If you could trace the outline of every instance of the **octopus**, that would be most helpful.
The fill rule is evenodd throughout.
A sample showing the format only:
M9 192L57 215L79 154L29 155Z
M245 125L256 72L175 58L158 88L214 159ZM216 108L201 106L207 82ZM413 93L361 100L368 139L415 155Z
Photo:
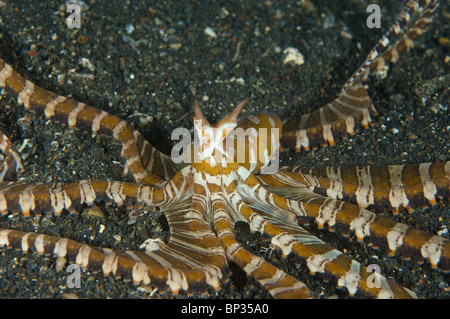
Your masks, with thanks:
M109 134L121 143L125 172L132 181L105 179L85 179L72 182L29 182L13 180L25 170L19 150L2 131L1 148L5 155L1 172L0 209L3 215L19 215L28 220L33 213L38 218L61 218L101 202L107 205L163 217L168 226L168 234L165 240L149 238L139 244L140 250L116 249L96 246L68 238L8 228L0 229L0 245L56 258L59 266L69 261L91 271L124 279L162 294L175 295L201 295L215 293L228 283L231 268L237 268L254 279L274 298L315 298L318 294L291 272L284 271L270 262L272 254L295 264L356 296L386 298L417 298L417 294L352 258L315 234L314 228L324 229L360 243L369 242L373 248L384 247L392 256L399 254L406 259L413 259L447 273L449 268L449 240L383 216L384 211L416 210L449 197L450 161L386 166L328 167L285 166L270 170L279 160L279 150L308 151L324 146L333 146L364 128L368 128L377 112L364 85L371 73L384 74L389 63L396 62L401 52L408 49L429 23L438 1L409 1L397 20L369 54L364 62L344 84L337 98L323 107L294 119L282 121L278 116L267 112L247 114L239 118L249 100L242 102L214 125L210 124L196 101L194 108L194 130L199 139L184 150L185 158L181 161L160 152L126 121L103 110L47 90L26 79L4 61L0 59L0 86L17 99L17 104L48 119L66 123L71 128L82 128L96 137L100 134ZM265 242L267 260L239 241L237 231L241 224L247 224L252 234L260 234Z

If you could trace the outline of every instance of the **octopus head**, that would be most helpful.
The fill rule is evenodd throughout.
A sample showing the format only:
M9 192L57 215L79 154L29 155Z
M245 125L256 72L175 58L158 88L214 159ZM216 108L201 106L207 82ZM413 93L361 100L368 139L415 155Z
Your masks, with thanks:
M215 125L211 125L201 111L201 110L196 100L195 105L194 128L197 139L198 147L199 147L198 152L201 160L211 158L215 152L218 152L226 158L231 158L230 154L228 154L224 146L224 141L229 134L237 127L237 119L243 107L248 102L248 98L242 102L230 113L223 118Z

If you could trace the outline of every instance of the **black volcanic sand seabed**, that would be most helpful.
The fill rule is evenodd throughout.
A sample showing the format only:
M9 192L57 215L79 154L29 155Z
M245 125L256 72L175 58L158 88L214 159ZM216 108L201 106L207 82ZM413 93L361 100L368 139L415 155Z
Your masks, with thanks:
M170 132L177 127L192 128L193 104L196 97L209 120L215 122L245 98L251 98L244 112L269 111L285 119L316 109L333 99L345 81L359 65L402 7L400 2L378 1L383 13L381 30L366 28L366 2L321 0L322 5L300 5L300 1L229 1L224 3L192 1L155 2L151 1L96 1L83 8L81 30L68 30L64 20L67 15L61 1L46 1L38 4L10 0L0 10L0 55L17 70L45 88L105 110L130 121L157 147L167 153L171 147ZM308 152L282 154L282 164L301 163L306 166L416 163L449 159L449 97L450 93L449 6L447 2L439 8L436 21L409 54L403 54L384 80L371 79L370 93L379 115L371 128L337 145ZM18 146L29 139L23 151L27 156L21 181L72 181L90 178L123 180L119 143L109 137L99 136L92 138L89 132L75 131L25 111L8 97L2 97L0 115L0 126ZM2 249L0 260L0 298L148 298L152 293L103 275L82 272L80 289L67 289L65 270L57 272L54 259ZM106 208L100 203L101 215L86 209L81 215L62 218L2 218L2 226L67 237L94 245L123 249L136 249L149 236L167 236L164 220L157 214L140 218L132 225L123 209ZM312 228L313 232L364 264L379 263L384 274L427 298L449 297L449 275L433 270L428 263L422 265L399 258L387 258L387 249L373 250L370 244L357 244L353 236L348 239ZM450 204L446 200L434 208L411 214L404 212L393 218L432 233L443 231L449 224ZM268 260L308 284L319 297L347 297L348 293L322 281L320 276L311 277L303 265L298 271L293 260L283 258L274 251ZM221 291L211 297L226 298L265 298L270 296L254 279L246 279L242 271L235 269L235 273ZM267 245L258 235L252 235L244 225L239 225L238 238L250 250L258 254ZM298 48L305 58L305 64L298 66L283 63L283 50L290 46ZM212 28L218 36L212 37L204 33L206 27Z

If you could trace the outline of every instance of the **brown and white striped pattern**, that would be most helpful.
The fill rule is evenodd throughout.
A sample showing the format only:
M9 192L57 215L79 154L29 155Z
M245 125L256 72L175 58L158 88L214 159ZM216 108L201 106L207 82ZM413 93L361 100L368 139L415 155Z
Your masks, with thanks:
M405 183L401 183L401 165L372 168L339 168L309 169L308 174L294 173L283 171L277 174L278 183L282 183L285 187L270 188L271 181L265 176L260 177L266 184L271 191L282 196L287 196L292 199L280 198L275 201L276 195L271 194L266 200L266 204L276 202L279 209L278 214L285 214L284 220L294 220L297 216L308 225L312 218L321 229L327 224L330 230L339 229L346 237L352 230L360 241L369 236L375 247L379 247L382 242L387 244L392 256L399 247L405 258L413 257L419 261L427 258L435 269L438 263L446 271L450 271L450 244L447 240L390 220L364 209L368 198L361 199L363 205L356 206L335 198L352 201L348 196L351 192L354 201L358 194L375 194L372 199L382 208L387 200L399 204L398 197L413 205L424 203L426 196L450 197L450 163L443 163L412 165L407 165L405 171L410 173L416 171L422 173L420 177L408 179ZM390 179L374 173L374 185L366 182L371 173L382 171L390 172ZM328 179L327 188L323 187L325 183L320 184L323 179L319 173L327 173L333 180ZM261 198L259 188L252 189L253 196ZM303 183L303 188L289 181ZM429 252L430 245L434 247L433 254ZM355 180L359 181L358 188L354 185ZM339 192L333 190L337 183ZM357 175L361 171L370 173ZM424 168L432 169L432 174ZM261 204L256 204L256 207L262 208ZM361 179L367 179L365 184ZM367 191L360 191L364 187ZM436 178L431 180L430 175Z
M254 177L247 185L241 187L250 187L246 192L243 188L239 191L245 193L244 200L233 201L236 210L240 212L248 222L251 228L263 233L271 239L271 243L280 249L284 255L294 254L298 263L305 263L312 273L318 272L330 277L336 278L338 286L346 287L351 295L358 292L361 296L381 298L417 298L414 293L381 276L380 275L381 286L372 288L367 285L370 272L366 268L339 251L304 231L302 228L285 226L290 217L283 214L284 208L277 209L278 197L273 194L266 197L269 201L263 204L257 199L261 199L260 188ZM250 201L255 209L250 208L246 203ZM268 205L270 209L263 207Z
M184 169L162 188L146 186L146 185L128 182L92 180L86 180L78 182L49 184L37 183L26 183L0 182L0 212L4 215L9 213L16 214L20 213L25 216L29 216L31 211L39 215L42 211L47 215L60 215L63 210L74 212L78 211L83 204L92 205L95 201L104 200L109 204L114 203L120 206L125 204L129 205L132 200L144 203L153 206L165 207L173 201L181 200L190 195L191 191L187 190L188 186L188 182L183 174L187 174L186 169Z
M405 50L408 50L414 46L414 40L419 36L426 31L427 25L432 22L432 17L434 12L439 4L437 0L424 0L418 1L410 0L406 5L404 10L399 14L399 18L371 51L362 65L345 84L343 90L353 85L353 83L359 79L366 80L372 70L382 77L386 76L387 63L395 63L399 58L399 53ZM412 24L401 37L394 41L393 40L403 32L408 24L417 12L418 16Z
M426 25L431 22L431 17L438 4L438 0L424 0L418 1L410 0L396 22L387 32L369 54L366 60L344 85L341 91L335 100L323 107L310 113L302 115L299 119L292 119L283 124L283 131L280 142L283 148L290 148L298 151L302 148L307 150L321 146L333 145L338 141L357 132L362 128L367 128L376 114L376 110L372 104L367 92L361 83L367 78L369 70L376 70L379 74L386 68L386 62L396 62L400 52L412 46L414 39L425 31ZM387 48L393 39L400 34L415 13L419 14L418 18L402 37L392 43L391 47Z
M235 238L234 227L237 221L247 221L251 230L261 232L284 256L293 255L297 263L306 265L312 273L322 273L325 279L335 278L338 287L346 287L350 295L383 298L417 298L413 292L382 276L379 287L368 287L370 273L366 267L310 233L303 227L313 221L321 228L327 226L330 231L338 230L346 237L353 231L359 241L367 238L375 247L385 242L392 256L399 249L406 258L429 261L432 266L450 271L450 245L448 240L390 220L368 210L383 211L387 209L397 210L403 207L410 209L436 203L438 198L450 198L450 162L380 167L332 168L286 168L274 175L254 175L263 163L254 164L249 152L243 165L232 161L213 166L208 160L181 168L155 149L125 121L105 112L47 91L26 80L0 58L0 86L17 96L17 101L27 109L67 123L69 127L86 127L94 134L105 131L123 143L122 154L126 161L125 168L134 176L136 183L117 181L87 180L69 183L30 183L0 182L0 211L3 215L20 213L26 217L35 214L60 215L63 211L78 212L83 204L90 205L101 199L108 204L132 206L136 203L162 208L170 227L169 243L158 242L157 249L146 251L119 251L91 246L68 239L10 229L0 229L0 246L67 258L70 262L117 277L176 295L181 291L204 294L209 286L218 291L229 275L228 263L232 261L257 280L274 298L310 298L314 295L304 283L244 248ZM409 47L412 40L422 32L436 7L437 0L410 1L397 22L373 50L364 64L345 85L337 99L317 111L302 116L300 120L285 122L281 145L300 150L330 144L371 124L375 110L361 82L370 69L379 69L385 61L395 62L398 52ZM7 158L0 173L7 177L21 170L19 154L3 134L0 145ZM241 127L264 128L279 128L278 117L265 114L255 114L243 118L239 123ZM420 12L419 18L404 36L389 49L385 50L393 37L399 34L414 12ZM268 155L273 142L271 136L264 144Z
M214 222L214 228L227 254L229 260L231 260L241 267L247 274L260 282L271 294L275 298L299 298L303 299L312 297L311 292L305 284L286 274L260 257L249 252L238 243L233 233L234 221L228 211L235 208L229 207L230 203L225 199L225 194L221 192L215 192L220 187L213 187L211 198L212 211ZM233 189L233 185L229 187Z
M182 289L190 294L196 292L205 293L207 285L219 290L221 280L228 272L223 253L220 253L221 245L213 244L204 239L196 246L179 245L175 242L164 245L155 251L117 251L105 248L93 247L67 239L33 233L29 233L8 229L0 229L0 246L14 247L25 251L35 251L42 255L50 255L67 258L71 263L75 263L85 268L89 267L94 272L101 271L106 275L112 274L117 278L121 277L127 281L132 281L136 284L140 284L158 289L160 293L165 293L169 289L172 294L178 294ZM203 251L219 251L218 253L202 254L197 252L201 247ZM177 232L178 225L174 223L172 227ZM191 232L200 232L198 229ZM214 237L212 232L209 237ZM191 222L189 227L193 227Z
M360 207L374 209L379 212L385 211L386 209L396 211L403 207L411 211L417 208L422 208L436 203L437 198L450 197L450 161L443 162L401 165L392 165L384 167L371 166L361 167L340 167L306 168L298 167L283 170L283 174L302 184L307 188L319 194L333 198L342 199L356 204Z
M155 251L130 251L120 252L109 249L97 248L65 239L33 233L26 233L15 230L0 229L0 246L14 247L25 251L34 250L41 254L67 257L70 262L79 264L85 268L89 266L92 271L102 270L106 276L111 273L118 277L122 276L126 280L131 280L135 283L157 288L163 294L169 287L172 294L178 294L181 289L191 294L195 292L206 292L206 287L211 286L218 291L220 283L228 273L224 251L206 222L203 210L204 205L195 200L180 207L180 203L186 203L185 197L190 193L185 190L189 169L185 169L176 175L172 181L166 184L164 188L156 188L133 183L94 181L83 181L74 183L49 185L41 184L17 184L4 182L0 184L0 203L3 213L12 212L20 212L27 216L30 212L45 209L42 205L50 205L47 209L58 215L62 209L71 210L74 205L91 204L99 198L106 198L121 206L128 199L164 208L171 230L170 242Z
M7 180L11 179L13 175L23 172L22 160L20 156L19 152L15 146L11 142L7 136L0 130L0 150L5 154L5 158L0 168L0 181Z
M179 169L169 158L156 150L147 142L143 140L139 133L127 122L115 116L82 103L71 100L42 88L25 79L0 58L0 88L5 88L11 95L16 95L18 104L23 104L25 108L39 114L43 113L48 118L53 118L57 121L67 123L69 127L80 128L89 128L93 135L99 133L108 133L123 143L122 150L122 156L124 157L126 170L131 172L136 181L150 185L156 185L163 182L165 177L172 177Z
M309 150L310 148L315 149L320 146L333 145L340 140L359 131L362 127L367 128L376 114L376 110L372 104L366 90L359 81L353 85L339 94L339 95L334 101L319 109L310 113L302 115L299 120L295 119L290 120L284 123L280 143L283 148L291 148L297 151L303 148Z

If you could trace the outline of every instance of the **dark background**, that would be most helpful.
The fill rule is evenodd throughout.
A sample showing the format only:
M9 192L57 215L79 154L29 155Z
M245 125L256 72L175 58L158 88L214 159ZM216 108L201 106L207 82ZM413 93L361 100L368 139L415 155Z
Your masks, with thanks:
M9 0L0 10L0 55L18 71L42 87L107 111L130 121L157 148L167 153L171 150L170 132L177 127L192 127L193 105L196 97L209 120L214 123L245 98L251 98L244 112L259 111L272 112L285 119L316 109L334 98L347 78L353 73L402 9L402 1L305 1L184 1L87 1L83 8L81 30L68 29L65 22L67 15L63 1L30 2ZM282 153L282 164L291 165L299 163L307 166L417 163L450 159L449 142L450 7L443 1L429 32L420 37L414 50L401 56L400 61L391 68L387 79L370 81L370 94L379 114L372 127L337 145L308 152ZM28 138L24 151L26 172L20 176L20 181L72 181L90 178L123 180L119 143L111 138L73 130L25 111L5 95L0 102L0 127L18 147ZM0 298L94 298L148 298L151 293L102 275L83 272L81 289L66 288L66 271L56 272L54 259L2 249L0 260ZM67 237L95 245L123 249L136 249L148 236L167 236L159 215L141 218L131 226L123 209L101 207L103 219L86 209L81 215L62 218L1 218L3 226ZM362 245L327 232L312 229L324 239L364 264L379 263L384 275L428 298L449 297L449 276L433 270L428 263L423 266L397 258L387 258L387 250L374 251L369 243ZM432 233L446 229L449 223L450 207L447 200L432 208L411 214L403 211L396 219ZM323 282L320 276L311 277L304 266L298 270L291 259L284 260L275 251L268 260L304 281L321 297L347 297L346 293ZM237 269L235 274L217 296L223 298L267 298L268 293ZM268 245L257 235L248 234L246 227L239 227L239 239L256 254ZM368 3L378 3L382 9L382 30L366 28ZM305 58L305 63L299 67L283 63L283 50L290 46L298 48ZM203 33L206 27L212 28L218 36L213 38ZM343 36L343 30L352 37ZM100 233L100 224L106 228Z

